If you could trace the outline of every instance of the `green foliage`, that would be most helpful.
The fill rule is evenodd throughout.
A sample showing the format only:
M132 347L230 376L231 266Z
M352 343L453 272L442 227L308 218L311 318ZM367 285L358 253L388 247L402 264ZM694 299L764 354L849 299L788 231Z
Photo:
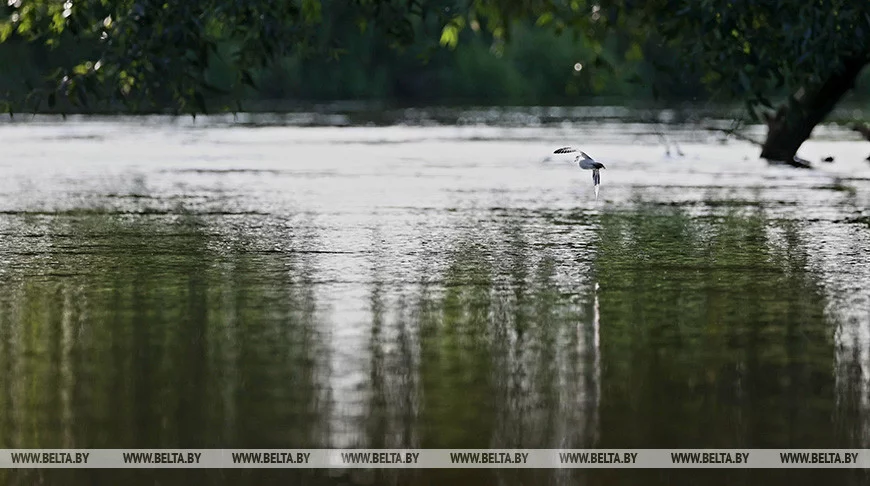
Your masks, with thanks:
M342 16L370 20L379 34L389 36L397 48L412 42L416 35L409 19L443 15L438 2L353 0L297 0L291 1L201 0L186 2L167 2L163 0L122 0L115 2L99 0L19 0L0 8L0 33L6 42L24 42L54 49L63 47L70 56L55 70L46 74L48 82L33 89L29 100L36 106L53 94L76 106L87 107L91 98L107 105L122 103L132 110L169 106L180 112L205 112L208 108L206 100L222 96L239 97L247 86L253 85L254 72L270 65L276 60L291 54L306 57L315 54L339 55L342 51L320 32L325 7ZM234 80L223 86L215 85L208 75L210 68L220 63L225 73L232 72Z
M724 88L747 97L751 103L770 106L767 96L773 89L784 88L790 92L812 89L822 84L830 74L842 69L844 60L858 58L865 62L870 60L870 3L841 0L805 2L794 4L778 1L721 0L704 2L666 2L679 4L674 17L659 16L663 33L686 46L686 54L701 59L709 71L715 74Z
M844 0L801 2L795 3L776 0L609 0L588 2L576 0L476 0L473 4L478 11L485 12L502 25L512 19L535 16L539 25L555 26L557 30L567 27L591 39L599 38L604 33L616 30L641 43L652 38L669 45L681 53L683 66L695 64L703 69L705 78L712 87L727 95L744 97L751 106L758 104L770 106L769 96L777 90L797 91L816 88L832 73L842 69L846 59L870 60L870 3ZM681 69L672 65L660 67L666 69Z
M750 105L770 105L771 95L815 88L849 58L869 58L870 3L841 0L805 2L796 6L773 0L450 0L296 0L278 3L261 0L200 0L180 3L157 0L14 0L0 7L0 42L34 53L48 51L40 63L41 75L18 105L39 106L53 94L58 106L88 107L95 101L106 106L126 105L130 110L170 108L178 112L206 112L218 100L236 100L249 97L254 87L290 96L311 94L316 97L401 97L407 85L426 83L428 96L535 101L548 97L631 92L630 82L666 96L700 92L692 80L703 80L722 96L746 98ZM584 69L574 74L565 67L580 63Z
M512 40L495 50L493 37L486 32L468 29L461 31L457 50L437 47L433 52L426 43L414 44L402 50L391 49L385 38L354 28L325 27L323 36L343 35L337 40L348 49L337 61L323 57L290 56L256 76L259 91L248 95L266 100L294 99L300 100L373 99L417 103L421 102L503 104L567 104L589 102L598 97L649 98L649 80L656 80L675 89L662 94L678 99L705 96L699 81L674 84L669 73L655 71L647 60L625 60L631 46L614 36L603 44L595 44L535 27L531 21L515 23L508 35ZM612 65L596 65L595 60L600 57L607 58ZM655 55L674 57L672 52L663 51ZM584 67L579 72L574 69L577 62Z

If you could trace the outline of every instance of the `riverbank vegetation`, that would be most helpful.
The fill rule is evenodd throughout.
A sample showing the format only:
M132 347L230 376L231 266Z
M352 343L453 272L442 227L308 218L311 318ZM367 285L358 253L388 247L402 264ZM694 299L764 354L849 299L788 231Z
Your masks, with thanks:
M11 0L0 9L0 61L6 68L0 76L0 92L8 111L104 112L108 111L198 113L220 110L244 111L247 101L304 100L387 100L417 104L583 104L601 96L630 100L695 101L742 101L750 118L766 120L770 130L761 155L767 159L790 160L812 131L854 87L867 88L860 75L870 59L870 5L844 1L810 2L796 8L774 0L653 1L509 0L302 0L283 2L212 0L170 3L159 0L89 1Z

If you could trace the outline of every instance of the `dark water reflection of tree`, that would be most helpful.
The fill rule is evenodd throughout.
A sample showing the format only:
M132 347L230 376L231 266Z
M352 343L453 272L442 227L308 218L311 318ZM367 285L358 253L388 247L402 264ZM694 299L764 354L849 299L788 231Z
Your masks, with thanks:
M484 448L861 447L861 376L847 356L838 356L819 278L811 269L801 226L767 220L762 210L736 210L698 219L678 210L606 212L592 219L594 258L583 256L574 245L545 245L550 223L507 214L495 230L456 234L448 254L420 254L411 286L388 281L389 257L375 251L370 259L372 278L367 292L371 318L365 350L369 379L362 391L363 419L343 416L332 394L329 341L317 300L317 255L272 250L271 242L248 238L229 221L214 222L193 216L171 219L93 215L23 222L4 251L13 263L0 292L0 437L3 447L329 447L337 425L355 432L360 447ZM832 478L858 481L863 473L756 471L725 475L687 471L407 471L403 472L249 471L39 471L2 472L4 484L129 482L145 484L303 482L307 484L564 484L583 483L678 484L790 483L809 484ZM563 277L574 266L590 268L579 281L566 285ZM315 240L316 233L301 231L292 237Z
M291 256L254 250L242 240L218 241L195 216L170 222L142 216L125 222L113 215L55 218L41 226L42 233L17 238L20 245L6 250L19 262L0 296L3 353L0 362L8 372L0 380L4 392L2 447L158 448L165 447L218 447L231 442L246 447L276 447L289 441L314 447L325 438L319 406L323 396L318 340L312 313L310 285L306 285L304 263Z
M623 216L606 215L602 218L601 251L596 265L602 290L602 353L607 364L602 395L602 428L616 433L604 434L604 444L613 447L771 447L845 447L851 444L831 426L837 402L834 377L834 324L825 318L825 298L816 275L809 270L808 257L798 226L790 223L780 228L765 220L762 212L747 213L738 211L705 220L695 220L676 210ZM777 242L770 235L782 234Z

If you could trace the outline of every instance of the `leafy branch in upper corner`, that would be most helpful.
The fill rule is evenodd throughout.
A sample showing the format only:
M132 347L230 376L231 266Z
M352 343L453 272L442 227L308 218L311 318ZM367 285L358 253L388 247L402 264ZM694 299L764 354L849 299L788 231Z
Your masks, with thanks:
M256 88L255 71L290 53L305 55L335 55L341 50L332 46L317 45L317 30L322 20L322 0L197 0L173 2L162 0L12 0L0 8L0 42L21 42L39 44L66 54L62 65L44 74L45 83L30 87L26 99L7 100L8 109L39 108L45 103L52 110L62 102L72 107L112 106L121 105L132 111L151 111L169 109L175 112L207 112L210 100L222 96L239 99L242 89ZM360 18L371 19L370 23L396 39L397 46L413 41L414 31L408 19L414 15L427 15L433 2L360 0L342 1ZM232 84L219 83L209 77L209 67L217 63L234 72Z

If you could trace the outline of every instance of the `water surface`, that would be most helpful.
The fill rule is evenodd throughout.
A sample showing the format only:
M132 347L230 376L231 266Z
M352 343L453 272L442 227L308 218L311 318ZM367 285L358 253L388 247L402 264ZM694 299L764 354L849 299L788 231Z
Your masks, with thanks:
M722 141L698 128L581 121L523 127L477 125L301 127L88 119L65 122L31 122L0 125L0 448L669 448L870 448L870 226L870 165L863 160L869 147L833 129L801 150L812 161L832 153L838 161L809 172L765 165L752 145ZM203 481L230 484L301 480L308 484L593 484L752 483L861 482L865 474L756 471L727 476L689 471L527 471L294 472L290 471L41 471L0 471L4 484L127 482L178 484ZM555 147L577 143L606 164L600 198L594 199L590 174L551 154ZM664 131L687 155L667 158L658 133Z

